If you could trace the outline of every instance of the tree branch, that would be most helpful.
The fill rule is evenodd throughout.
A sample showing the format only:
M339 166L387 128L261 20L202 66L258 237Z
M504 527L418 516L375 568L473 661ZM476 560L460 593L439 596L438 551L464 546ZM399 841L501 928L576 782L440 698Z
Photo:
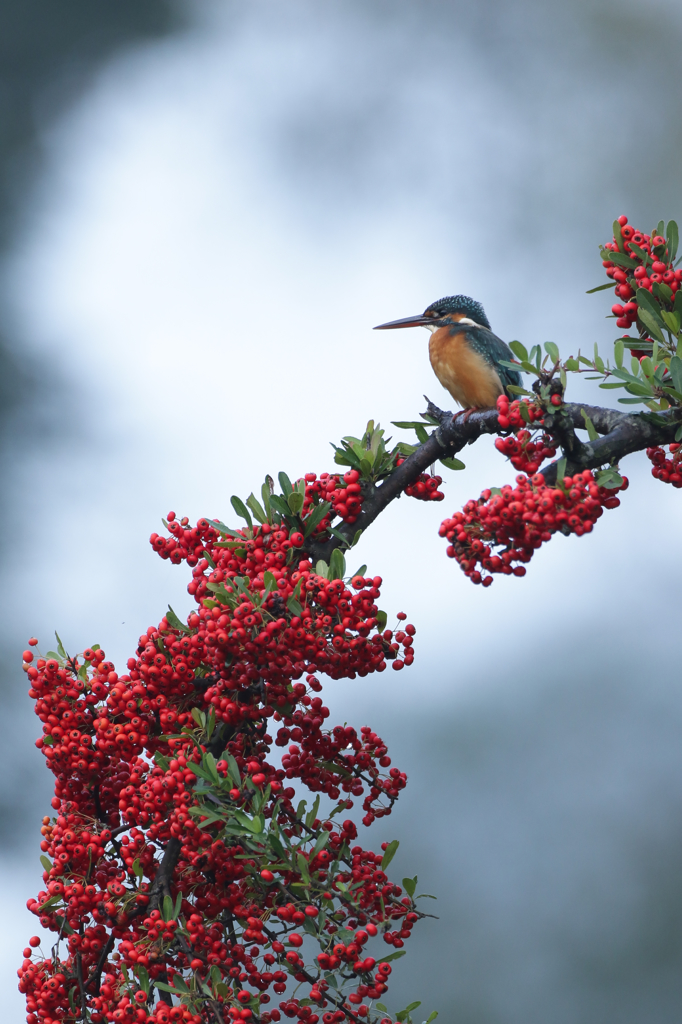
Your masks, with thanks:
M149 892L150 899L146 909L148 913L158 908L164 895L170 895L170 882L181 852L181 841L173 836L169 841Z
M682 409L671 409L661 413L644 412L632 413L575 403L564 403L554 411L546 413L543 427L561 446L566 462L566 475L615 463L627 455L646 448L671 443L682 422ZM466 419L440 409L429 401L427 413L439 423L426 442L422 444L398 467L379 484L365 485L362 511L354 524L342 524L336 528L336 535L322 542L309 537L304 549L314 562L321 558L328 563L332 553L338 547L349 548L357 532L366 530L389 504L396 498L431 465L442 458L452 457L485 434L508 433L499 427L497 409L475 411ZM586 429L583 410L589 417L600 437L593 441L583 443L575 434L575 429ZM547 482L555 483L559 459L541 471Z

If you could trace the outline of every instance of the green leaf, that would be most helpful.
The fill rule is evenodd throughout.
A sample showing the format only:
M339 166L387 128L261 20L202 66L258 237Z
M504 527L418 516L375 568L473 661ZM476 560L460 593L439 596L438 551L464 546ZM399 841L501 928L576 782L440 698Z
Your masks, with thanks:
M532 397L531 393L525 388L514 385L506 385L506 390L510 393L516 395L523 395Z
M162 908L162 916L164 921L170 921L173 916L173 902L170 895L166 894L163 899Z
M567 371L573 372L577 371L580 365L578 360L574 358L570 358L566 360L565 367Z
M318 793L311 809L307 813L305 819L305 825L310 829L317 816L319 810L320 802L320 797Z
M139 860L139 858L136 858L133 863L132 868L133 873L139 878L143 877L144 872Z
M672 219L668 224L666 234L669 256L671 263L675 259L677 252L679 241L679 232L677 223Z
M67 653L59 636L55 630L55 636L57 641L57 645L59 654L62 659L66 660L68 657Z
M297 515L300 513L304 503L304 495L297 490L293 490L287 497L287 503L293 515Z
M314 920L307 916L306 915L303 925L304 930L309 934L314 936L318 936L318 929Z
M620 487L623 483L623 478L615 468L610 467L595 474L597 485L610 489Z
M331 556L330 561L328 578L333 580L338 579L343 579L346 571L345 558L343 554L339 548L335 548Z
M622 341L625 348L632 351L633 350L649 352L653 349L653 342L637 338L630 338L626 336L617 340Z
M302 605L292 596L290 596L287 601L287 606L288 608L294 616L301 616L303 609Z
M566 469L567 461L566 457L562 457L557 464L557 482L561 485L563 485L563 480L566 474Z
M640 308L638 313L638 317L645 326L651 335L662 344L665 344L665 339L658 321L648 309Z
M40 862L43 867L45 871L49 872L52 868L52 863L46 856L42 855L40 857Z
M558 347L554 343L550 342L545 342L544 346L545 350L554 364L560 361L560 355Z
M264 507L269 519L271 516L271 510L270 499L274 486L274 482L270 476L268 475L261 487L261 495Z
M681 320L679 312L670 312L665 310L661 310L661 316L669 330L676 335L679 333Z
M633 269L638 266L639 261L632 258L623 253L615 253L611 251L608 251L608 259L615 264L615 265L625 269Z
M148 995L150 990L150 982L149 975L145 967L141 964L137 964L132 968L139 981L141 989Z
M676 355L670 359L670 372L675 390L682 391L682 359Z
M208 782L213 784L213 780L207 769L202 766L190 761L187 765L187 769L193 772L194 774Z
M237 515L244 519L249 527L252 527L252 519L245 505L238 496L235 495L231 497L231 503Z
M407 954L405 950L399 950L378 960L377 963L387 963L396 960Z
M296 863L299 871L305 883L309 885L311 881L308 864L306 859L300 852L296 854Z
M406 1007L406 1012L409 1013L416 1009L417 1008L421 1005L421 1001L417 1001L410 1004Z
M513 353L520 361L528 361L528 353L524 345L517 340L509 342L509 347Z
M291 511L286 500L279 495L272 494L270 500L271 506L284 517L291 520Z
M393 425L401 429L415 429L415 430L419 427L423 428L424 423L420 421L392 421L392 425Z
M393 840L388 846L384 854L381 865L381 870L384 872L392 860L399 846L399 840Z
M623 340L617 340L614 345L614 354L616 365L617 367L622 368L623 365L624 351L625 346Z
M636 368L636 373L630 373L624 369L614 368L612 370L612 375L623 381L630 383L641 383L642 381L641 377L637 376L640 370L640 365L637 360L633 360L632 364L633 370Z
M384 630L386 626L387 620L387 613L382 610L378 610L375 616L379 630Z
M62 896L59 894L55 894L42 903L40 907L41 912L53 906L58 903L62 901Z
M427 442L430 436L425 428L423 424L415 424L414 428L417 435L419 441L423 444Z
M206 585L208 590L209 590L214 594L216 599L220 604L234 606L235 603L233 595L228 594L223 584L208 582Z
M658 317L660 313L660 307L648 289L642 288L638 288L635 297L639 310L643 308L648 309L651 314Z
M663 389L664 393L672 397L677 401L682 403L682 392L676 390L668 386L664 386Z
M404 457L408 457L412 454L418 449L418 445L412 445L401 441L396 446L394 450L396 453Z
M277 581L272 572L265 570L263 574L264 587L265 591L269 593L278 590Z
M59 931L63 934L67 935L71 935L75 934L74 930L68 923L65 917L56 914L55 919L58 926Z
M174 979L175 991L180 993L188 994L190 990L183 978L179 974L175 974ZM174 990L169 987L168 990L173 992ZM158 987L159 982L156 982Z
M536 367L528 360L524 360L520 362L511 362L507 360L500 360L500 365L515 370L519 370L521 369L525 372L537 375Z
M322 830L317 838L311 854L311 859L318 855L327 843L329 838L329 833L324 830Z
M209 750L203 757L203 763L210 775L212 780L216 786L219 786L222 781L217 771L216 760L213 754Z
M432 1011L431 1013L424 1024L429 1024L438 1017L438 1011Z
M286 473L282 471L278 474L278 478L282 492L286 499L292 493L293 489L289 478Z
M264 524L269 520L264 509L255 497L252 492L247 499L246 504L251 510L255 518L259 523Z
M623 252L624 246L620 223L616 219L613 223L613 231L614 239L621 253ZM619 255L608 250L609 254L609 259L612 259L614 255Z
M380 1002L375 1003L376 1007L376 1008L385 1013L387 1013L388 1009L385 1004L384 1004Z
M324 501L317 505L309 515L303 520L304 528L304 537L310 536L315 529L331 509L331 502Z
M193 631L181 621L170 605L168 605L168 611L166 614L166 618L171 628L175 629L187 634Z
M598 439L599 435L594 426L590 418L587 414L584 409L581 409L581 413L585 423L588 434L589 440L594 441Z
M223 754L221 759L227 761L228 770L228 774L235 788L240 788L242 782L239 768L235 759L227 750Z
M316 574L325 578L328 578L329 566L326 561L321 559L316 562L315 569Z
M367 565L363 563L356 572L351 575L351 579L358 577L364 577L367 570Z
M609 282L590 289L586 291L586 294L592 294L604 290L616 287L616 283L614 280L613 282Z
M230 536L236 538L240 538L241 535L237 532L228 527L220 521L207 519L207 523L224 536Z
M448 469L453 470L461 470L466 468L465 464L458 459L453 457L446 458L442 458L438 461Z
M404 889L407 893L408 896L412 898L414 895L418 881L418 877L416 876L413 878L403 878L402 883Z
M644 382L640 383L634 384L627 384L626 389L630 394L648 398L653 397L653 391L652 387Z

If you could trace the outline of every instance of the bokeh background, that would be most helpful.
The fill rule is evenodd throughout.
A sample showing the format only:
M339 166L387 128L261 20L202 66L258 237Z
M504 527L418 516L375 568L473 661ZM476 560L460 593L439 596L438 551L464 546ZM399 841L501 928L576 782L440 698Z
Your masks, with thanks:
M661 218L682 217L681 10L676 0L267 0L210 2L0 0L0 450L2 489L0 656L3 700L0 791L1 980L6 1021L25 1017L14 973L35 924L24 903L40 886L38 827L52 794L19 659L30 634L48 649L55 627L72 652L97 641L121 664L147 625L158 622L169 601L180 614L190 609L183 570L157 559L147 541L165 512L228 517L230 494L248 495L268 473L331 469L329 441L362 430L366 421L414 418L428 397L448 403L428 366L425 332L372 335L372 324L419 311L442 294L465 292L482 300L497 333L528 345L553 339L565 355L613 341L609 294L584 294L603 280L597 246L622 211L647 231ZM390 989L394 1010L413 998L458 1024L630 1024L679 1022L682 985L682 700L679 677L680 495L652 480L645 457L630 457L623 467L633 482L619 510L607 513L590 536L555 540L537 555L524 580L500 578L489 591L473 587L446 557L437 524L483 487L514 479L489 438L466 451L467 472L445 473L445 503L398 502L360 543L356 557L385 578L382 604L391 614L404 607L419 630L413 669L325 687L334 719L376 728L411 781L393 816L380 824L375 841L400 837L397 874L417 873L438 918L420 925ZM592 383L572 384L572 398L604 399Z

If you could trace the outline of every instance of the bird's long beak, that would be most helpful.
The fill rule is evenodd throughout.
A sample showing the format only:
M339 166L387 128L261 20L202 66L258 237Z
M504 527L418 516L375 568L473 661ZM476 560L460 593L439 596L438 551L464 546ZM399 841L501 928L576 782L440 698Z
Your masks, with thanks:
M420 315L408 317L384 323L375 327L374 329L394 329L433 325L435 319L421 314Z

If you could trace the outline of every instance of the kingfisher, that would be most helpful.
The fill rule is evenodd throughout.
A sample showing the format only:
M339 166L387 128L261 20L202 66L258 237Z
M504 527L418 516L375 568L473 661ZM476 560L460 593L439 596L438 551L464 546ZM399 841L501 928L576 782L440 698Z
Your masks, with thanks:
M430 304L421 315L413 316L381 324L374 329L395 329L421 326L430 330L429 353L431 365L439 381L462 408L456 415L464 414L465 420L475 410L495 407L498 398L503 394L508 394L509 385L521 386L521 378L518 371L502 365L504 361L514 361L514 356L507 344L492 332L490 324L481 303L465 295L456 295L442 298Z

